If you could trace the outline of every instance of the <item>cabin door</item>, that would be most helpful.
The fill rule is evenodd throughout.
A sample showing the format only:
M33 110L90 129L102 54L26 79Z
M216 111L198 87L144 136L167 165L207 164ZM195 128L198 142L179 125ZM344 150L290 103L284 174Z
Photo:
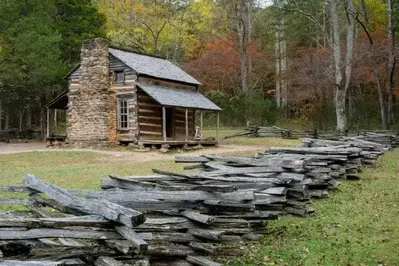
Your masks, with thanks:
M166 137L174 139L175 138L174 121L175 111L174 113L174 108L166 108Z

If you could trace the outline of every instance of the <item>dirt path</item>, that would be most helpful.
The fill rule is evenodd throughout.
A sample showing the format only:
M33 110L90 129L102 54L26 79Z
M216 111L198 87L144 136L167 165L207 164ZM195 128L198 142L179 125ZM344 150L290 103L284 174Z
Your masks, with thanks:
M105 160L126 161L144 162L158 160L169 160L174 159L175 156L181 155L194 156L204 154L220 154L240 152L253 152L253 153L264 150L264 148L259 146L233 145L234 144L225 145L221 145L218 147L205 148L199 150L183 152L180 153L176 152L168 154L164 154L157 151L142 152L138 151L134 152L130 151L110 151L106 150L84 149L72 149L46 148L45 143L0 143L0 155L5 154L12 154L37 151L42 152L60 152L75 151L94 152L103 155Z
M164 154L157 151L141 152L125 152L103 151L96 151L102 154L112 156L114 160L130 160L138 162L142 162L158 160L173 160L177 156L181 155L188 156L198 156L204 154L221 154L241 152L249 152L254 153L264 151L264 148L257 146L247 146L233 145L221 145L218 147L206 148L199 150L183 152L175 152L168 154Z
M9 154L26 152L41 151L48 151L45 144L43 143L38 142L18 143L8 143L0 142L0 154Z

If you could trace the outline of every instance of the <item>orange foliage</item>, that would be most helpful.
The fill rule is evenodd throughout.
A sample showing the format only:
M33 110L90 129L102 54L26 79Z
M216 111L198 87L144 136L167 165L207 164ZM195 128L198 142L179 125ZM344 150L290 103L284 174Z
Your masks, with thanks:
M235 43L234 36L230 36L224 39L217 39L204 44L197 58L182 65L183 69L190 73L202 82L206 90L219 90L224 91L238 89L240 86L240 70L241 60L239 51L233 44ZM267 73L271 73L273 70L274 63L269 63L271 59L261 53L259 50L257 42L253 42L247 49L247 54L250 58L252 65L252 72L250 78L252 83L256 83L258 87L265 84L268 76Z

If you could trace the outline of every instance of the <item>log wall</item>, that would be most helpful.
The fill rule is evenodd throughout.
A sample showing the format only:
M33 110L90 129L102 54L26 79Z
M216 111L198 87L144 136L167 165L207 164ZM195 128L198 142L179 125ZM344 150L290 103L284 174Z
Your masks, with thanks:
M109 137L110 141L133 141L137 140L138 136L138 129L137 96L135 86L135 82L137 78L137 74L130 68L121 61L110 54L110 73L111 87L110 91L111 95L111 106L109 130ZM129 118L129 129L123 130L118 128L118 100L128 100ZM114 80L115 76L115 71L120 71L122 70L125 74L125 83L115 83Z
M162 132L163 123L162 122L162 107L143 91L139 88L137 92L139 111L138 110L139 120L139 139L154 139L161 140L163 139ZM174 139L177 140L186 140L185 110L185 108L174 108L173 121L167 121L173 124L174 138L168 138L168 140ZM189 108L188 114L189 136L189 140L193 140L195 129L195 111Z
M109 57L109 66L110 94L108 128L109 141L135 141L139 139L149 139L162 140L162 107L149 96L141 90L137 90L135 84L137 80L141 83L150 84L154 84L172 87L196 90L196 86L167 81L159 80L146 77L140 77L139 80L136 72L130 68L117 58L110 54ZM173 130L174 135L167 140L179 140L181 141L186 139L185 113L185 108L174 108L173 121ZM129 129L123 130L118 128L118 100L124 100L128 100L129 116ZM70 89L75 91L80 89L80 78L83 70L79 66L69 77L69 85ZM189 128L189 140L193 140L195 129L195 110L190 109L188 114ZM116 71L124 71L125 75L125 83L114 83Z
M137 89L138 109L138 114L139 138L144 139L162 139L162 107L149 96L140 89Z
M139 112L139 123L140 133L139 138L144 139L163 139L162 132L162 107L144 92L138 88L137 96L138 94ZM172 139L181 141L186 139L185 112L185 108L174 108L173 120L172 122L174 130L174 138L168 138L168 140L172 140ZM138 82L145 84L151 84L193 90L197 90L196 86L183 84L176 82L166 81L148 78L146 77L139 77ZM195 110L189 109L188 115L189 127L189 140L193 140L195 129Z

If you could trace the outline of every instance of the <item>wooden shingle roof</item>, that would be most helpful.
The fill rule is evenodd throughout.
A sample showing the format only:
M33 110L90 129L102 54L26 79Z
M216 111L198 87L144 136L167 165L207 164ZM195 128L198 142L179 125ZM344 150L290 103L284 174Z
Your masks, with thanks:
M190 108L208 110L218 111L223 110L215 104L201 93L195 90L176 88L154 85L136 83L139 88L141 89L152 98L161 105L165 106L178 107Z
M181 68L169 61L169 60L158 57L137 53L118 49L114 48L109 48L110 53L129 67L138 73L138 75L143 75L166 80L177 81L189 84L197 85L201 85L201 83L181 69Z

